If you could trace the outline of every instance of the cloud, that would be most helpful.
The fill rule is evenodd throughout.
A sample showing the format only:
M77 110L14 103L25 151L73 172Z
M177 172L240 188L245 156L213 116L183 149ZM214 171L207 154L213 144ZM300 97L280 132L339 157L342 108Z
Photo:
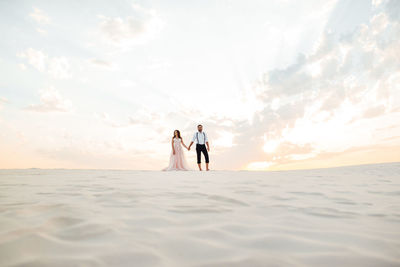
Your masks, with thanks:
M90 61L91 63L96 65L109 67L113 64L111 62L99 59L91 59Z
M107 112L94 112L95 118L105 123L105 124L115 128L121 128L133 126L146 126L157 125L155 124L161 125L160 122L165 121L166 116L160 113L151 111L146 108L141 108L132 115L127 116L127 119L123 120L123 122L111 118Z
M388 0L390 1L386 1L385 10L391 20L399 22L400 20L400 2L397 0Z
M138 113L127 121L113 123L108 121L109 125L142 128L144 133L153 139L173 131L169 119L173 120L173 125L183 133L184 138L190 138L197 120L203 123L209 136L212 149L212 162L221 169L230 169L253 168L257 169L274 168L281 166L296 166L295 162L318 162L320 155L343 153L351 153L353 147L360 147L380 142L384 139L376 136L376 127L392 121L390 115L400 107L398 99L400 70L399 62L399 24L387 15L381 6L373 10L373 15L364 23L359 25L350 33L341 34L334 28L327 28L321 35L318 43L314 50L307 54L299 54L295 62L285 67L270 70L264 73L251 87L244 90L245 96L238 105L238 110L245 112L245 100L250 98L251 102L249 121L242 116L224 116L230 114L225 112L212 114L177 101L172 104L174 111L162 113L146 111L142 114ZM164 142L163 138L153 140L153 142ZM338 163L331 160L331 164Z
M24 71L25 70L27 69L26 65L21 63L22 64L18 64L19 68Z
M69 60L65 57L53 57L55 58L51 58L48 64L47 72L51 75L56 78L61 79L69 78L71 75L69 71L70 67Z
M52 132L52 138L58 141L51 144L48 142L36 147L35 151L46 158L57 161L57 167L78 168L114 168L119 169L134 168L138 169L141 168L150 169L154 163L150 157L146 156L144 151L132 144L128 138L122 138L118 135L114 136L114 132L110 132L106 137L99 134L93 135L86 135L79 131L75 132L68 128L60 129L57 131Z
M385 105L379 105L372 107L364 111L363 118L371 118L379 116L385 113L386 112L386 108Z
M100 120L106 124L112 127L117 128L125 127L129 126L129 123L122 123L118 122L115 120L111 119L109 114L106 112L94 112L94 115L96 119Z
M70 112L72 109L72 105L70 100L66 99L63 98L57 90L52 87L49 87L45 89L40 91L40 103L38 104L31 104L23 109L26 109L24 110L39 112Z
M131 125L135 125L139 124L146 125L155 123L160 122L164 120L166 116L162 113L156 112L151 111L146 108L141 108L133 115L129 116L129 122Z
M128 47L134 45L147 43L150 40L154 38L162 30L164 23L158 15L156 11L152 9L147 9L135 4L132 7L134 12L134 16L129 16L125 18L117 17L109 17L102 15L98 15L98 17L101 21L99 25L100 32L104 39L110 43L117 46Z
M17 54L18 57L27 59L28 63L38 70L42 72L44 72L46 69L46 65L48 60L48 56L43 53L42 51L36 50L32 48L29 48L24 51Z
M47 31L41 28L36 28L36 31L41 34L44 35L48 34L47 33Z
M49 24L51 20L50 19L42 10L34 7L33 10L33 12L28 15L35 20L37 22L41 24Z
M102 68L110 70L117 70L118 68L111 62L106 60L95 58L89 60L89 62L93 65Z
M321 154L348 151L354 146L363 146L379 141L378 137L363 132L374 132L376 121L387 122L390 114L398 109L400 104L396 97L400 88L398 83L400 75L400 37L400 24L398 18L389 9L398 9L399 1L383 1L374 7L373 12L368 21L357 26L352 33L344 35L330 28L324 31L315 50L309 54L299 54L296 61L284 68L270 70L261 76L255 83L252 89L255 98L262 99L264 106L261 111L255 111L252 122L248 123L236 121L235 137L233 142L239 144L220 155L226 159L217 159L225 166L240 166L246 161L251 168L268 168L302 160L311 160ZM367 120L375 120L373 123Z
M47 73L55 78L60 79L65 79L71 77L70 70L70 64L68 58L64 57L50 57L42 51L33 49L34 48L29 48L17 54L18 57L26 59L29 64L36 69L41 72Z

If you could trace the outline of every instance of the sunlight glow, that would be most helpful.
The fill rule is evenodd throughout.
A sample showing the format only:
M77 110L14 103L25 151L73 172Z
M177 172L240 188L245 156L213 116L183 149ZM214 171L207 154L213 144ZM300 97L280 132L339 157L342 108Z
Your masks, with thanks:
M253 162L247 165L248 166L244 169L249 170L258 171L267 170L273 163L271 162L264 161L260 162Z
M218 134L219 137L215 140L214 140L212 144L218 148L228 148L233 146L234 144L233 145L234 134L230 132L226 131L219 131Z
M216 5L203 1L99 1L85 1L77 8L63 0L53 4L48 1L0 1L0 27L4 37L0 54L0 70L2 74L0 93L0 148L0 168L63 167L149 169L160 170L171 153L171 138L174 129L179 129L185 142L189 143L198 123L202 123L209 137L211 165L216 169L274 169L376 161L382 158L392 161L400 160L393 151L400 146L400 81L400 38L400 22L392 13L399 4L395 1L339 1L335 0L279 1L258 1L256 5L243 1L216 1ZM187 151L192 164L196 167L195 151Z
M268 139L266 134L265 136L264 134L264 140L265 142L263 148L264 152L269 153L270 153L274 152L276 148L277 148L280 143L280 140L272 139Z

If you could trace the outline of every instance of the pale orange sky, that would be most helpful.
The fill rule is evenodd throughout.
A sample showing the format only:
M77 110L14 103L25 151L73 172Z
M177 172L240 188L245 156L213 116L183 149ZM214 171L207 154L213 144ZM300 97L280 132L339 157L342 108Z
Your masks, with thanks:
M168 164L170 150L170 139L174 129L180 129L185 142L189 143L198 123L202 123L210 139L211 169L277 170L313 168L400 161L400 26L399 1L336 1L215 1L100 1L84 3L77 11L67 0L51 5L45 1L22 2L4 1L0 3L0 26L4 41L0 45L0 70L2 74L0 85L0 168L56 168L137 169L160 170ZM195 168L195 151L184 152Z

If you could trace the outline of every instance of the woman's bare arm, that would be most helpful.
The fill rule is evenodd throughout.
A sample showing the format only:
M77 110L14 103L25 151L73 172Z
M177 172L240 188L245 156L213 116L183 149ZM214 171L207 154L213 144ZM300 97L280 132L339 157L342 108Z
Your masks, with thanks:
M182 144L187 150L188 148L185 144L182 138L181 140Z
M173 154L175 155L174 142L173 137L171 142Z

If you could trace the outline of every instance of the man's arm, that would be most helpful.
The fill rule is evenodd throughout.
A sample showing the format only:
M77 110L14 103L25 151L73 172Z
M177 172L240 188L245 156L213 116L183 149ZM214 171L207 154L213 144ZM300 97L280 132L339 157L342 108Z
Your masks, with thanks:
M193 136L192 140L188 148L189 151L196 138L196 132Z

